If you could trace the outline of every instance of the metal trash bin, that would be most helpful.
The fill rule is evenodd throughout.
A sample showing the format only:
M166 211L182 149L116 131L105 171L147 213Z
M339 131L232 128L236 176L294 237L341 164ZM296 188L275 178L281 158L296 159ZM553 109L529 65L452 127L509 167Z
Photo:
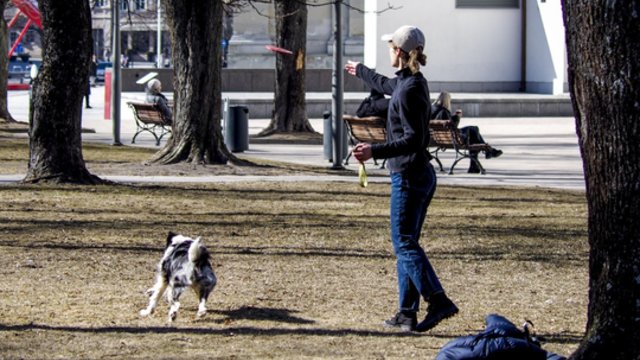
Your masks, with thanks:
M228 149L232 152L240 152L248 150L249 137L248 130L248 108L245 106L230 106L225 107L224 126L223 130L224 134L224 141Z
M325 111L323 114L323 141L324 159L330 161L328 162L333 162L333 131L332 120L331 112ZM348 142L347 129L346 124L343 123L344 128L342 134L343 134L342 145L342 149L343 161L347 158L348 152Z

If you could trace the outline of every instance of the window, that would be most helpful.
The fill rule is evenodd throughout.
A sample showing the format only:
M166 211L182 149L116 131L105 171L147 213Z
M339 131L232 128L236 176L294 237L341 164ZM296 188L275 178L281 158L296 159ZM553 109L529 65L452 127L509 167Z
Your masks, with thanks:
M134 4L135 8L133 9L138 10L143 10L145 9L146 1L144 0L134 0Z
M519 0L456 0L456 8L519 8Z
M96 8L107 7L108 5L108 0L95 0L94 3L94 7Z

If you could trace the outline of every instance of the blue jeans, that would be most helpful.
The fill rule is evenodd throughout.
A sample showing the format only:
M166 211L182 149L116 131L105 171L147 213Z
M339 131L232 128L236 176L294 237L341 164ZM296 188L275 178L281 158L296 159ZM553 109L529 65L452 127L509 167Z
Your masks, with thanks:
M396 172L391 174L391 196L390 207L391 237L397 261L397 273L399 292L399 311L408 312L418 312L421 296L426 300L435 294L444 292L442 286L424 251L419 243L421 230L426 216L427 210L436 188L436 175L432 166L428 164L418 169L410 169L403 172Z

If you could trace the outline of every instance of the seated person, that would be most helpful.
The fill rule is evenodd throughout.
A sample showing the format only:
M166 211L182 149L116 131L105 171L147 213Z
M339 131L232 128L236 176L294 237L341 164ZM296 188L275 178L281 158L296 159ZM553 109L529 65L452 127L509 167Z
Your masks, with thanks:
M449 93L445 91L443 91L432 105L432 111L431 118L439 120L452 120L456 127L459 125L460 119L462 116L462 111L457 109L454 115L451 114L451 97ZM481 135L478 126L467 126L459 129L463 140L467 142L471 145L476 144L483 144L487 143ZM490 149L484 152L486 159L489 159L499 157L504 152L491 146ZM469 173L479 173L480 169L476 165L474 161L470 161ZM469 151L470 156L477 159L477 152L473 152Z
M373 89L371 89L369 96L363 100L356 111L356 115L359 117L365 117L376 116L384 118L386 121L387 115L389 102L390 100L381 93Z
M163 114L164 117L168 120L171 125L172 121L172 111L168 104L168 100L161 92L161 82L156 79L151 79L147 84L147 89L146 102L151 103L157 105L159 109Z

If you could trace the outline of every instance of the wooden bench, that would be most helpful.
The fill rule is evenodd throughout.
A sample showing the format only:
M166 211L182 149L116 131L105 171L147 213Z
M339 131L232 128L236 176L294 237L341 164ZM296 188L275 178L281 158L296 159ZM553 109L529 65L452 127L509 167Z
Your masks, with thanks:
M167 134L171 134L171 120L165 118L163 114L158 107L154 104L147 103L127 102L128 106L132 109L137 127L135 135L133 136L132 143L134 143L137 136L141 133L146 131L152 134L156 140L156 145L159 146L161 139Z
M346 123L349 134L350 141L352 146L357 144L358 142L362 142L371 144L382 143L386 142L386 122L384 118L375 116L367 117L359 117L348 115L343 115L343 121ZM352 154L350 152L345 160L345 165L348 165L348 161ZM377 164L376 159L373 159L376 166ZM384 167L384 163L383 161L382 167Z
M451 176L456 165L463 159L468 158L475 163L480 170L480 174L485 174L485 170L477 157L471 157L469 152L477 152L491 150L490 144L470 144L463 140L458 127L450 120L431 120L429 123L429 128L431 140L429 146L436 148L432 153L442 169L442 166L437 154L452 148L455 152L455 159L448 172Z

